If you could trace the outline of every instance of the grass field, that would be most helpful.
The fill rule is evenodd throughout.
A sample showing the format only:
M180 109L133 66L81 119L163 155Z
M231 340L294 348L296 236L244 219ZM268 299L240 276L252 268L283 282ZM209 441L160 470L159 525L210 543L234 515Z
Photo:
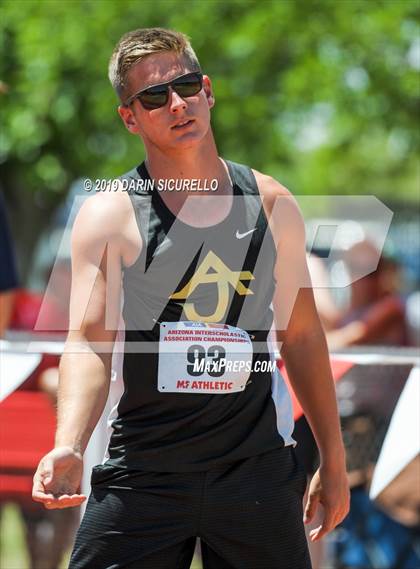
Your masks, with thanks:
M29 564L28 557L26 553L26 548L24 534L24 529L21 521L19 512L16 507L11 504L7 504L2 511L0 529L0 569L29 569ZM202 565L199 559L194 559L190 569L201 569ZM68 564L69 553L61 564L60 569L66 569Z
M0 569L29 569L30 565L27 553L24 532L24 527L22 523L19 510L12 504L7 504L2 510L0 530ZM60 569L66 569L68 563L69 553L63 560Z

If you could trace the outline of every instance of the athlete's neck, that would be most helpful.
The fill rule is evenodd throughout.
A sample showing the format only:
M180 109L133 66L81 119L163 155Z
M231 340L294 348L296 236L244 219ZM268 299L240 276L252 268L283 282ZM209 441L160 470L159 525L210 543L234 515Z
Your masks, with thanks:
M231 186L228 173L225 165L219 158L213 136L210 131L203 143L189 148L185 148L179 151L163 151L156 147L151 147L147 148L147 156L145 162L150 177L155 181L176 179L197 180L210 186L210 184L213 180L217 180L217 184L218 190L214 193L231 193ZM194 192L195 196L201 193Z

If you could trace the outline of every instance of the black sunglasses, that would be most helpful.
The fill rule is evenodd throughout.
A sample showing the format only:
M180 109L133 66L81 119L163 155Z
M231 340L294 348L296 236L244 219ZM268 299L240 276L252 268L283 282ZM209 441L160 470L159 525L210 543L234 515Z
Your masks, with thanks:
M183 98L191 97L199 93L202 88L203 82L203 75L198 72L193 72L178 77L168 82L149 87L131 96L127 101L124 106L129 107L135 99L138 99L142 105L147 110L153 110L165 106L169 98L169 87L171 87L177 94Z

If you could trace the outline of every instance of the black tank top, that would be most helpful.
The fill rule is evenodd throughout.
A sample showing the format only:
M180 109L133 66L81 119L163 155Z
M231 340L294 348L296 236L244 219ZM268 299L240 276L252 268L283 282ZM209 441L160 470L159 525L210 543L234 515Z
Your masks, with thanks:
M123 367L124 391L116 408L117 416L113 421L106 465L132 470L165 471L203 471L221 463L230 462L294 443L291 434L293 427L290 402L282 379L277 372L252 372L243 391L232 393L167 393L159 391L157 384L159 360L158 348L161 323L183 321L234 325L247 331L254 342L253 361L271 361L273 357L267 345L267 336L272 323L271 305L274 288L273 270L276 257L276 250L262 205L255 178L250 168L226 160L233 187L233 205L225 220L206 228L195 228L178 220L166 206L158 190L147 187L151 181L144 163L124 176L143 243L142 251L135 263L123 271L125 341Z

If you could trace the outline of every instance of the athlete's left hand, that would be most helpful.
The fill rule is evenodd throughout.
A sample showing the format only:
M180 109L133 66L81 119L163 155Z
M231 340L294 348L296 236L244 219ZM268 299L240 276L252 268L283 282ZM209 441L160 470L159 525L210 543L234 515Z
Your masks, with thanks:
M345 518L349 511L350 501L350 495L347 475L344 467L339 467L329 468L325 466L321 466L315 473L310 483L307 501L304 514L304 523L308 525L314 518L320 503L323 507L323 519L321 525L310 531L310 539L314 542L319 540L332 530Z

